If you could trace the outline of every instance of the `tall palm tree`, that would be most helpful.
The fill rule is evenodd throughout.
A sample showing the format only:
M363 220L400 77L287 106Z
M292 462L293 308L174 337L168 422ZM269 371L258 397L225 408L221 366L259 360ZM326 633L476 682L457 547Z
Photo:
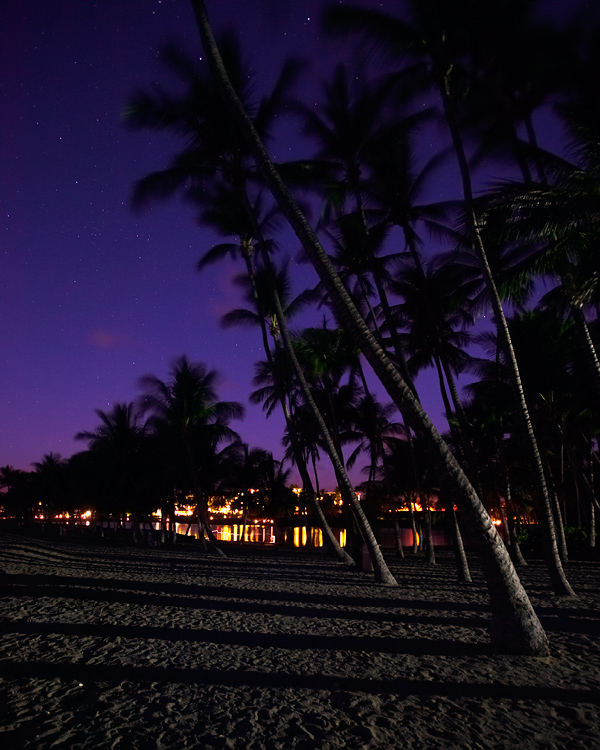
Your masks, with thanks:
M130 122L136 126L165 127L193 134L191 144L175 160L171 168L150 175L139 182L134 193L134 203L141 204L151 197L162 197L182 188L191 199L202 206L201 218L226 235L236 234L240 240L235 243L221 243L204 254L197 266L201 269L227 255L242 257L245 263L248 285L252 291L253 311L241 313L237 311L229 320L259 321L267 360L271 357L268 330L282 325L279 314L273 307L272 297L279 292L265 287L264 280L271 274L277 290L277 273L271 270L262 275L263 289L258 288L257 254L269 269L268 256L273 244L266 238L274 219L273 213L267 210L263 215L260 192L251 198L255 177L252 163L248 160L248 149L225 113L211 78L204 75L188 60L182 58L171 50L166 57L188 84L188 95L182 100L173 101L162 92L155 96L139 95L133 99L129 113ZM298 64L287 62L271 95L263 100L257 109L252 107L254 124L264 136L278 107L298 70ZM250 109L248 82L242 71L236 49L227 39L226 54L228 67L239 91ZM316 503L309 477L299 455L297 461L306 489ZM335 549L338 558L347 563L351 560L338 545ZM285 403L280 401L287 421Z
M101 501L101 509L109 513L131 511L134 515L133 536L136 541L136 526L138 513L148 513L152 508L152 502L155 498L149 488L148 475L150 468L148 457L145 425L141 424L139 410L134 403L116 403L110 411L95 410L100 423L94 430L78 432L75 439L87 441L90 453L96 457L96 463L102 488Z
M230 115L246 138L266 182L305 249L334 302L340 323L355 335L362 350L390 395L400 408L404 406L422 427L437 455L455 482L480 539L493 609L492 637L497 647L531 653L548 653L547 638L498 534L476 493L458 463L414 396L409 386L381 348L362 319L305 217L282 181L241 101L232 86L221 58L202 0L192 0L192 6L210 65L216 81Z
M583 348L587 356L596 394L600 397L600 361L586 318L586 309L600 294L600 274L597 267L596 248L600 232L600 193L598 189L599 164L589 169L554 158L556 169L550 183L508 184L493 191L485 198L487 231L502 242L531 248L528 259L530 273L553 277L560 283L546 296L545 303L565 310L575 322Z
M6 489L2 496L2 504L9 513L22 520L28 518L32 519L35 501L35 484L33 472L29 472L17 469L10 465L5 465L0 468L0 488Z
M573 591L567 579L559 557L550 498L537 441L530 415L510 334L500 295L492 271L483 238L481 222L474 199L471 170L460 125L460 103L465 94L461 72L463 61L470 48L469 17L473 9L471 0L449 4L441 0L411 0L410 5L412 24L389 14L344 6L331 8L327 15L329 26L339 31L352 29L370 34L400 58L410 54L416 66L439 96L455 154L462 188L466 224L471 242L479 260L491 301L496 321L511 368L513 385L517 395L533 467L536 473L546 544L546 558L554 590L562 595L574 595Z
M374 500L372 496L375 477L385 454L385 447L390 437L396 437L403 433L403 426L391 420L397 409L391 404L382 404L370 393L365 393L353 409L352 418L352 426L357 433L358 443L347 459L347 464L350 468L362 452L368 456L369 462L365 468L367 472L367 481L365 491L365 503L368 515L374 515Z
M175 468L180 489L193 495L197 516L212 549L223 555L210 526L208 515L208 503L210 495L219 484L221 461L233 444L240 437L228 424L234 419L240 419L243 415L243 408L238 402L218 401L216 389L218 375L216 371L207 369L203 364L190 362L184 355L175 361L171 369L169 379L164 381L153 375L145 375L140 382L145 392L141 400L144 410L150 415L149 424L160 438L170 461Z
M394 314L401 325L407 329L407 349L409 356L409 367L414 375L425 367L434 365L437 371L440 387L450 424L453 422L453 412L458 418L459 428L464 431L464 419L455 378L469 366L470 358L466 351L471 338L468 328L473 325L473 318L469 303L469 299L475 286L475 282L462 278L453 264L436 262L426 263L420 260L417 266L412 260L399 266L394 276L392 287L401 300L394 308Z
M51 452L44 455L40 461L33 464L35 471L35 483L40 494L40 501L44 503L44 515L48 519L48 513L60 506L66 507L68 500L68 489L67 462L57 454Z

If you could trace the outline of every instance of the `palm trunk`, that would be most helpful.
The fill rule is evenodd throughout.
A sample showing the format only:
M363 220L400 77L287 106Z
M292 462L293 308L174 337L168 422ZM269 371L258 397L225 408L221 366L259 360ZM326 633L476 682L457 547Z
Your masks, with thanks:
M195 467L192 452L190 445L186 441L185 448L187 453L189 473L192 485L195 504L195 509L200 523L204 528L207 539L208 547L221 557L226 557L210 527L208 517L208 500L205 496L205 493L201 490L196 468ZM200 528L200 537L204 540L204 536Z
M441 357L440 360L446 379L454 407L454 412L459 424L462 441L465 451L467 448L467 436L468 432L467 427L467 422L457 389L456 382L453 376L449 365Z
M276 171L253 125L230 82L213 35L202 0L191 0L205 50L226 105L250 144L265 180L308 254L334 303L340 320L355 336L371 366L398 407L407 409L416 424L421 426L441 464L454 483L481 547L482 558L490 596L492 613L491 638L496 647L501 650L534 654L548 654L548 639L513 566L509 556L488 514L459 464L414 396L410 388L377 342L360 316L325 252Z
M596 390L596 396L600 398L600 361L598 361L598 354L594 345L587 322L581 305L572 304L571 307L577 328L584 345L585 351L592 373Z
M303 489L308 496L317 514L318 520L326 542L339 561L348 566L354 566L354 561L340 545L326 519L314 490L302 453L295 435L289 412L284 399L280 398L280 403L290 439L294 459L303 483ZM253 297L259 317L264 351L268 361L273 363L265 322L264 305L257 288L255 269L248 242L242 242L242 251L251 285ZM248 217L259 235L260 230L253 211L248 200L245 199L246 209Z
M568 550L564 528L563 520L558 496L555 489L552 492L554 505L554 509L558 534L559 552L563 563L568 562Z
M247 511L246 506L244 506L242 515L242 519L240 533L240 543L244 544L244 539L247 521Z
M511 494L511 487L509 474L507 470L505 473L506 483L506 501L505 518L506 516L509 539L508 549L514 564L520 566L526 566L527 563L523 555L518 541L514 519L515 514Z
M420 502L424 503L423 509L425 532L427 563L432 565L436 565L435 551L433 539L432 518L428 497L423 497Z
M397 582L386 564L371 527L358 500L329 430L312 396L310 389L295 353L277 291L273 289L273 297L278 323L285 347L301 387L304 398L309 406L318 425L330 456L345 501L349 503L364 541L368 548L377 581L386 585L396 586Z
M348 566L354 566L354 561L350 555L341 547L332 530L326 518L313 486L307 467L300 450L298 446L293 426L289 420L286 410L285 415L288 426L288 432L297 467L303 484L304 491L308 496L316 512L320 527L323 533L325 543L331 550L339 561Z
M588 546L593 549L596 547L596 522L595 518L597 502L595 497L594 476L595 477L593 460L594 456L593 446L593 442L590 441L589 477L590 478L585 477L588 485L590 502L589 503L589 531Z
M472 579L464 547L457 516L453 504L452 505L452 525L454 534L458 576L459 580L469 583L471 583Z
M546 559L554 591L558 594L574 596L574 593L566 577L559 556L551 503L539 450L523 388L518 365L505 315L483 242L480 228L474 208L470 171L454 110L454 105L450 91L449 72L439 82L439 89L445 114L457 160L462 183L466 211L471 228L474 246L481 263L487 288L491 296L499 338L504 341L506 353L512 374L512 378L530 450L532 466L535 472L544 536Z
M397 517L395 515L394 520L394 527L396 546L397 556L404 561L405 557L402 542L402 530L399 524Z
M207 537L209 549L213 551L220 557L226 558L224 551L221 548L210 526L207 504L203 499L199 506L199 515Z
M418 537L416 521L413 503L412 499L409 499L408 505L409 507L409 513L411 522L412 538L412 554L416 555L418 551Z
M449 427L452 431L453 413L444 381L441 364L438 357L434 357L434 362L438 378L440 390Z

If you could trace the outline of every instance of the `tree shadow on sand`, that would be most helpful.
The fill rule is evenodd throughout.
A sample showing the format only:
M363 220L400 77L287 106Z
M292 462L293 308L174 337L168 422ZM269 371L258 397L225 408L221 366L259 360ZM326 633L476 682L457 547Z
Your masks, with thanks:
M294 650L358 651L362 652L418 655L477 656L493 654L489 643L471 643L448 639L407 638L343 635L314 635L302 633L269 633L219 630L213 629L97 624L78 624L18 621L14 622L0 622L0 633L21 633L29 635L63 635L71 637L97 637L105 639L125 638L132 639L156 639L174 642L196 642L211 644Z
M0 673L11 678L26 677L30 678L72 680L82 683L108 682L119 684L125 682L140 683L145 682L190 684L211 686L306 689L317 692L358 692L372 694L391 694L401 697L412 696L427 697L434 696L455 698L498 699L565 702L599 704L600 696L596 691L544 686L529 686L493 683L476 683L397 679L374 679L355 677L341 677L330 675L309 675L241 670L198 669L120 665L116 666L36 662L21 663L4 660L0 662Z

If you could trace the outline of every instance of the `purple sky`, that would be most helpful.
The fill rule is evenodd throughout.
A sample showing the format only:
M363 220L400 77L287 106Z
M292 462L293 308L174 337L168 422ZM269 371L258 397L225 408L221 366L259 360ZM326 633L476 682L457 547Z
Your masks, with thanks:
M63 0L47 3L40 0L21 0L0 4L0 215L1 219L0 326L0 464L25 468L51 450L66 457L85 446L73 440L74 433L97 425L94 409L108 410L116 401L129 401L138 396L137 379L148 372L166 378L171 361L182 353L221 372L220 398L238 400L248 407L245 422L235 425L244 440L280 455L281 419L265 420L260 409L247 403L255 360L262 357L258 335L244 329L221 330L218 317L240 303L239 293L230 282L233 266L215 266L200 276L193 268L201 253L221 238L197 226L193 210L174 199L135 215L127 205L135 179L164 166L182 144L169 135L126 130L120 115L132 90L170 82L157 52L165 41L176 40L192 53L202 53L188 0ZM241 38L244 54L254 65L259 90L268 89L285 55L310 55L311 66L300 89L307 100L317 96L319 79L348 53L343 43L320 38L318 20L323 1L309 0L299 3L231 0L207 3L215 28L233 22ZM426 376L421 386L423 400L435 421L440 421L441 405L433 378ZM277 157L298 153L298 143L288 127L276 150ZM293 265L298 290L315 279L309 267ZM395 1L372 4L395 9ZM329 471L323 477L325 486L333 484ZM547 8L555 10L562 4L548 1Z

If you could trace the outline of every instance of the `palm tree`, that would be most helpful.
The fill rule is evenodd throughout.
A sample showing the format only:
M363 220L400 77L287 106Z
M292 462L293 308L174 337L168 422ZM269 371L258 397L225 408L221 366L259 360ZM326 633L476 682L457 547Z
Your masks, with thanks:
M545 171L538 152L538 141L533 119L535 112L567 91L572 91L574 82L577 78L575 45L579 37L578 29L570 23L562 23L560 29L544 21L539 11L543 11L543 4L533 0L500 0L484 14L472 12L467 20L470 25L468 59L465 72L468 79L469 96L464 98L463 128L473 129L478 148L472 161L477 162L483 157L515 161L526 183L533 182L535 170L538 180L542 180ZM560 56L556 55L557 48L561 50Z
M600 289L600 274L597 267L596 250L600 224L600 193L598 189L598 177L600 166L590 170L561 162L551 184L508 184L490 193L485 200L487 230L500 241L532 248L528 260L530 273L554 277L560 283L545 298L544 303L562 309L571 316L577 326L579 337L587 356L596 394L600 397L600 362L584 311L598 296Z
M68 491L67 462L57 454L51 452L44 455L40 461L33 464L35 471L35 486L40 495L40 500L43 504L45 518L49 518L49 513L61 505L66 508Z
M171 369L169 379L164 381L153 375L145 375L140 382L145 392L141 400L144 410L150 414L149 423L161 440L169 461L175 470L179 489L192 493L200 526L207 537L212 549L223 555L210 526L208 516L208 502L220 479L221 463L233 443L240 438L229 425L230 421L243 417L243 408L238 402L217 401L216 385L218 378L217 372L206 368L203 364L191 362L183 355L175 361Z
M317 438L312 439L308 425L313 429L315 424L313 418L301 423L301 413L307 409L301 402L301 394L288 353L278 344L277 338L269 360L257 363L254 383L260 387L251 394L250 398L253 403L262 403L268 417L278 405L282 407L286 424L286 431L283 444L288 446L287 456L293 460L297 467L301 477L304 493L315 511L326 542L339 561L347 565L354 565L354 560L339 544L323 512L319 499L319 487L316 469L316 460L318 456ZM314 486L308 470L309 461L312 461L315 479Z
M393 438L403 433L403 427L399 424L392 421L392 416L397 412L393 404L382 404L370 393L365 393L354 407L352 411L352 427L356 432L359 439L358 443L347 459L347 464L350 468L361 453L365 453L369 458L369 462L365 469L367 473L367 479L365 493L365 504L368 516L372 516L375 512L373 493L375 477L385 454L385 448L389 438Z
M554 591L564 595L573 595L573 591L566 577L559 557L553 520L551 502L538 446L522 384L519 369L499 292L491 268L483 237L481 221L474 202L471 171L460 126L459 102L465 93L462 88L461 65L470 45L468 20L471 9L469 1L450 5L442 0L414 0L410 3L413 25L388 14L356 8L338 7L330 9L327 15L330 26L363 31L373 36L398 56L412 55L423 74L427 76L439 96L456 157L462 189L466 224L473 247L477 255L490 297L496 321L511 369L513 385L517 395L532 462L536 475L545 531L546 555Z
M340 323L355 335L362 350L386 389L399 408L404 407L422 427L437 455L456 484L480 539L493 609L492 637L497 647L531 653L547 653L548 645L546 636L514 569L507 552L479 498L456 460L422 408L413 395L411 389L377 342L360 316L325 252L280 177L263 145L260 137L230 82L210 26L202 0L192 0L192 6L213 74L230 115L245 136L265 180L309 256L334 303Z
M279 311L273 309L272 298L279 293L277 274L268 263L268 254L273 244L264 238L273 214L261 215L259 194L253 201L250 196L252 169L248 162L247 151L237 132L232 133L231 122L223 123L223 108L211 80L193 70L191 76L192 85L189 98L174 103L163 94L154 99L142 95L133 101L130 117L138 125L184 128L193 132L192 145L177 158L172 168L149 176L137 184L136 199L140 202L153 195L164 195L183 185L189 196L207 206L201 217L226 234L238 234L239 243L222 243L210 249L199 262L199 269L227 254L240 255L245 261L248 285L251 289L255 311L234 313L228 320L259 320L266 356L271 357L267 329L283 325ZM270 98L263 100L254 120L260 131L265 132L271 118L297 68L294 64L287 64ZM239 59L228 49L228 66L232 71L238 90L247 94L247 85L240 71ZM266 291L258 288L257 250L267 267L262 280L272 277L274 286ZM203 189L207 176L207 164L219 176L210 180L210 190ZM182 68L189 79L191 67L189 61ZM339 548L336 554L346 561L347 555ZM306 484L309 475L301 469ZM177 66L181 69L181 59L176 57ZM195 188L200 180L200 189Z
M36 501L35 496L35 485L33 472L29 472L17 469L10 465L0 466L0 488L4 488L5 491L2 496L2 504L9 513L14 515L22 521L32 517L32 511Z
M470 358L466 351L471 339L467 328L473 325L473 318L468 301L476 283L462 277L453 264L436 261L429 263L419 262L417 266L413 261L399 267L393 279L393 288L402 301L393 308L396 319L409 331L406 338L409 368L414 375L425 367L435 365L441 392L450 425L454 423L453 414L457 416L459 429L464 440L465 423L455 378L469 366Z
M140 424L140 413L134 403L116 403L110 411L95 410L100 423L94 430L78 432L75 439L87 441L90 453L94 455L101 480L101 509L108 513L122 513L127 510L134 514L133 537L137 541L136 531L137 517L140 512L150 512L153 497L149 489L149 464L146 451L147 446L145 427Z

